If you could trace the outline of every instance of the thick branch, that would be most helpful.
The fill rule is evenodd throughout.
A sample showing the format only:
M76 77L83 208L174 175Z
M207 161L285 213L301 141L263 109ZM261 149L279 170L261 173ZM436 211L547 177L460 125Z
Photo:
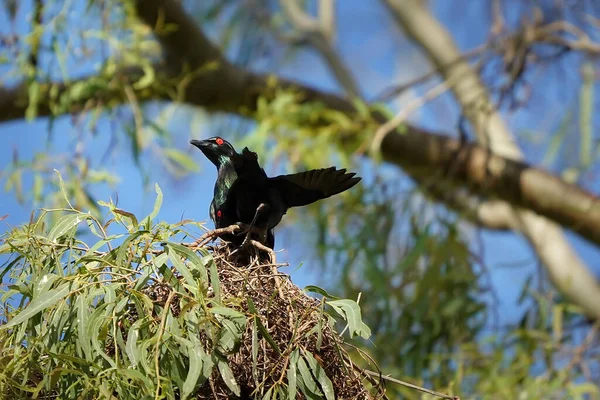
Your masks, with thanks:
M460 53L454 43L451 36L420 0L383 0L386 4L402 29L420 45L429 58L440 70L447 82L457 82L452 88L455 98L475 129L478 142L491 149L490 155L472 153L470 149L458 149L457 158L463 158L477 170L464 171L458 165L454 171L460 175L465 174L469 183L485 188L489 183L497 189L492 191L511 203L543 215L577 231L587 216L596 221L600 216L596 198L592 195L575 198L563 185L562 181L538 169L532 168L518 161L524 158L511 133L507 128L500 114L495 108L486 87L480 80L476 72L465 60L449 65L452 60L459 59ZM600 288L595 278L567 241L558 225L530 211L514 209L508 221L518 221L516 228L526 237L545 266L555 286L583 309L589 316L600 317ZM567 215L580 215L569 223ZM508 158L503 159L494 155L501 155Z

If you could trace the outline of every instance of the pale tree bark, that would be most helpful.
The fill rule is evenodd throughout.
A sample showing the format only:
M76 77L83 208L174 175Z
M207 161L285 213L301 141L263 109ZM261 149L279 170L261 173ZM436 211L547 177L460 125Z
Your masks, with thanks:
M559 289L568 295L592 317L600 316L600 303L597 299L598 289L593 278L584 283L580 277L591 275L564 240L555 243L553 250L541 245L544 238L549 241L547 232L553 232L562 239L560 230L548 222L532 226L530 220L540 221L534 212L545 216L573 230L592 242L600 245L600 205L597 197L542 170L510 157L490 152L486 147L472 143L465 144L456 139L409 124L403 124L403 133L393 130L382 139L380 149L383 160L399 166L418 182L430 182L431 178L439 176L449 185L464 189L455 196L430 190L436 198L454 208L467 211L467 217L489 229L510 229L524 232L537 250L543 249L543 261L561 259L570 269L580 271L574 274L563 268L551 273ZM229 112L249 116L256 110L258 96L273 97L273 76L258 73L230 64L179 2L174 0L138 0L135 4L141 20L153 29L164 51L167 62L155 65L158 84L143 89L133 84L143 76L142 68L127 68L112 75L105 85L73 101L68 109L55 110L49 107L49 84L42 85L37 115L44 116L84 111L97 106L129 102L124 87L141 102L151 100L179 101L205 108L209 111ZM330 108L351 116L356 113L351 99L284 79L277 78L277 87L302 92L304 102L319 102ZM23 118L28 105L27 88L25 84L11 88L0 87L0 122ZM349 95L360 97L358 86L349 70L335 53L331 31L316 35L328 42L317 50L329 53L324 58ZM327 6L320 11L322 21L332 21L331 7ZM69 85L56 81L59 95L69 92ZM496 199L479 204L473 201L472 195ZM175 30L161 33L161 27L167 25L178 26ZM375 112L372 116L382 124L388 120ZM513 211L513 206L533 211L528 214ZM181 74L183 70L200 71L192 76ZM166 89L164 77L174 87ZM574 287L581 291L578 297Z
M521 161L524 157L498 111L496 111L487 89L471 66L461 56L449 33L430 12L422 0L383 0L403 31L422 48L429 59L438 69L446 81L456 81L450 89L474 128L478 142L495 154L511 159ZM593 274L569 244L559 226L551 221L530 211L515 207L511 212L502 207L502 214L514 229L520 231L529 242L545 266L554 285L575 303L580 305L589 316L600 316L600 288ZM560 191L553 196L568 198L569 193ZM541 191L538 196L544 196Z

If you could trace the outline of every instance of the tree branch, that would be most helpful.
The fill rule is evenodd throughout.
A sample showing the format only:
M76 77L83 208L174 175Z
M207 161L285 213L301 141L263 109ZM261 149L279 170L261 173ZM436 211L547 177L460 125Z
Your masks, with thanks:
M498 111L496 110L486 87L466 59L450 65L453 60L460 60L460 54L450 35L420 0L383 0L401 27L414 41L420 45L433 64L437 66L447 82L457 82L451 88L457 101L474 128L478 142L491 150L489 155L470 153L476 148L458 149L458 158L464 158L475 170L465 171L457 164L453 169L460 175L466 174L469 183L486 187L488 178L494 181L492 185L502 189L496 192L500 198L520 207L534 211L514 210L506 221L518 221L516 228L525 236L547 269L554 285L574 302L583 308L585 313L594 318L600 318L600 288L595 277L569 244L558 225L536 214L540 214L576 231L583 224L586 214L597 222L600 215L597 198L591 195L574 198L560 180L538 169L529 167L521 161L524 157ZM564 217L573 212L579 214L582 220L568 223ZM509 170L513 171L504 176L511 176L510 181L501 177Z
M353 103L346 98L291 81L253 72L236 66L227 61L217 47L212 44L193 19L189 17L179 2L168 0L138 0L137 5L139 15L145 23L153 28L166 53L169 68L158 66L161 83L176 85L178 96L158 85L143 89L134 84L144 75L141 68L128 68L120 71L111 78L108 85L102 85L71 101L69 109L61 110L51 109L49 89L42 90L37 112L37 116L48 116L57 113L77 112L88 108L90 103L110 105L128 102L124 83L131 86L140 102L152 99L177 100L215 111L235 113L246 115L256 110L258 96L273 97L275 88L300 91L305 102L319 102L331 109L351 115L355 114ZM494 154L485 148L474 144L463 145L456 139L406 124L401 134L396 130L391 132L382 140L380 149L383 159L402 168L418 181L439 173L454 186L467 188L473 194L503 200L517 207L531 210L570 228L594 243L600 244L600 205L597 197L542 170L517 161ZM598 288L589 272L563 239L557 227L531 213L518 213L522 231L532 243L545 264L560 262L565 268L550 272L557 286L570 296L592 316L599 316ZM26 85L13 88L0 88L0 122L23 118L29 105ZM67 95L77 81L68 84L56 83L58 96ZM374 117L382 124L388 120L375 112ZM168 24L178 28L163 32L162 27ZM458 53L451 61L459 59ZM555 240L558 235L563 241Z
M311 44L314 48L318 50L326 62L331 71L348 95L363 99L359 87L351 72L342 61L334 49L333 42L335 27L334 4L334 0L319 0L318 18L311 18L298 4L297 0L280 0L281 6L289 21L296 31L297 35L304 39L301 43L306 42Z

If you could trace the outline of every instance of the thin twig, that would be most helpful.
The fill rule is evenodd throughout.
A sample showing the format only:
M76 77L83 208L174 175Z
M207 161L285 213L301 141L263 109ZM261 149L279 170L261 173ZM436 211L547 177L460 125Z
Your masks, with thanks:
M384 380L404 386L413 389L435 396L446 399L455 400L460 400L460 396L453 396L438 392L416 385L388 376L373 371L367 370L363 370L363 372L371 376L377 377Z
M427 91L424 95L417 98L412 101L404 107L391 119L379 127L370 145L371 153L376 153L380 148L385 136L395 129L402 123L415 111L430 101L436 98L451 88L458 79L451 80L443 81Z

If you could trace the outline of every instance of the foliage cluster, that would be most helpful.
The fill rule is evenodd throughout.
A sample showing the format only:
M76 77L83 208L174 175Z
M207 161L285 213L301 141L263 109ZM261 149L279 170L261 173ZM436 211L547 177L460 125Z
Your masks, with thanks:
M261 264L257 258L248 265L233 265L226 245L211 249L190 247L176 242L175 238L190 236L190 229L199 226L189 221L176 224L153 223L163 199L159 186L154 211L140 222L134 215L107 203L112 218L104 224L90 214L71 209L44 211L36 221L13 230L4 236L0 254L10 254L0 275L7 278L7 288L1 291L3 323L0 327L0 394L5 398L41 398L58 395L62 398L226 398L251 395L265 399L294 398L301 392L308 398L369 398L368 391L362 381L375 382L351 361L343 346L343 340L334 329L335 317L346 324L350 336L369 337L370 331L363 322L356 302L331 297L319 287L310 289L324 295L320 301L310 297L287 280L272 274L270 266ZM44 228L44 217L49 211L64 214L51 226ZM285 288L285 298L279 297L273 279L280 279Z

